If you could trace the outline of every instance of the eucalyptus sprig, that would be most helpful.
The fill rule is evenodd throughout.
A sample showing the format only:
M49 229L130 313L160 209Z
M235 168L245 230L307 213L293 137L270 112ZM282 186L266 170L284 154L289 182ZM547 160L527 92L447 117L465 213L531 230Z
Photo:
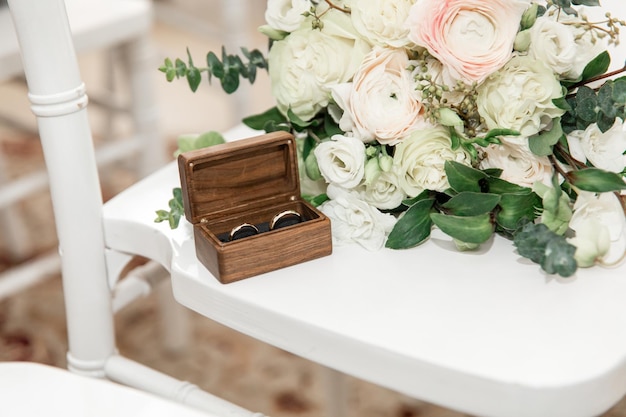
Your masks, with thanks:
M252 84L256 81L257 69L267 69L267 62L263 53L256 49L250 51L245 48L241 48L243 56L247 62L238 55L228 54L223 46L221 59L213 52L209 52L206 57L207 67L198 67L195 65L189 49L187 49L187 62L177 57L173 62L171 58L166 58L163 65L158 70L165 73L168 83L179 78L186 78L190 88L194 93L201 83L203 71L207 73L209 84L213 77L219 79L222 87L225 92L230 94L236 91L240 84L240 78L246 79Z

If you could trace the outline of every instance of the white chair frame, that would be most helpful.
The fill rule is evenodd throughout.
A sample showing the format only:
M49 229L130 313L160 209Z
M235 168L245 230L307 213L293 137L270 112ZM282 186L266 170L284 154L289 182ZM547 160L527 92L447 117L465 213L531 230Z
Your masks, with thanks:
M68 368L77 374L109 379L224 416L260 416L203 391L193 384L170 377L119 355L116 349L113 322L114 307L123 305L141 294L145 282L139 279L117 283L118 272L131 255L107 255L105 247L102 212L102 201L97 168L87 112L87 97L78 66L64 2L60 0L11 0L9 5L20 44L24 70L28 85L32 111L36 115L49 178L61 257L69 341Z
M69 365L77 373L107 378L195 404L206 401L204 394L186 384L158 374L117 354L113 337L111 290L115 293L117 273L129 256L140 255L153 259L171 272L174 296L182 304L233 329L339 371L379 384L410 396L470 414L487 417L593 417L605 412L626 393L626 303L626 263L617 267L579 270L575 276L566 280L542 274L537 266L517 256L511 243L497 237L477 253L459 253L445 236L435 232L429 242L413 250L368 252L354 245L334 248L333 255L227 285L220 284L197 260L191 224L183 220L177 231L153 222L153 210L167 205L172 188L180 185L177 167L171 163L102 205L85 110L86 99L73 56L67 28L60 0L10 0L21 41L33 110L38 118L48 167L62 255L70 344ZM232 140L256 134L241 127L226 134ZM30 12L37 7L46 17L39 19ZM38 73L44 62L49 70Z

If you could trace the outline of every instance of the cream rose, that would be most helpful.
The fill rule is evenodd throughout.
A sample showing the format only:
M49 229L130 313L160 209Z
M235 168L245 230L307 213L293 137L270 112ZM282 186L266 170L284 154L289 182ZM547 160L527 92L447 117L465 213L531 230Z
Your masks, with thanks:
M510 59L516 34L519 28L521 17L530 4L529 0L418 0L411 8L407 22L409 29L409 39L418 45L425 47L430 53L442 62L450 80L460 80L467 83L482 82L486 77L500 68Z
M394 209L398 207L407 196L398 185L398 179L396 173L392 171L386 172L382 171L370 184L361 184L356 190L359 194L360 198L367 203L379 209L386 210Z
M304 24L302 28L293 32L284 39L273 43L268 55L268 62L272 94L280 111L285 115L290 108L297 116L306 121L310 120L323 108L329 104L331 86L349 81L362 61L371 48L368 43L358 37L351 24L349 16L339 11L331 10L323 16L324 28L313 30L310 25Z
M489 129L500 128L512 129L520 132L522 136L529 137L539 132L549 126L553 119L562 115L565 112L554 105L553 100L563 96L561 86L551 70L541 62L527 56L515 56L500 70L489 77L478 89L477 104L479 112Z
M299 28L302 23L305 19L304 13L310 10L312 4L310 0L268 0L265 15L265 19L268 25L274 29L286 32L292 32Z
M503 170L501 178L505 180L524 187L532 187L537 181L550 186L553 173L553 169L550 160L546 157L538 157L531 152L527 144L527 138L521 138L509 138L500 145L492 145L484 149L484 157L480 164L480 169L494 168L498 168Z
M570 222L570 228L576 232L576 236L568 241L578 247L575 256L581 266L592 266L598 260L606 264L613 264L623 259L626 249L626 219L623 209L616 196L612 193L602 193L598 195L588 192L580 192L574 205L574 213Z
M583 163L588 161L598 168L617 173L622 172L626 167L626 127L621 119L617 118L612 128L602 134L596 123L589 125L585 131L580 130L574 131L567 135L568 144L573 157Z
M375 47L367 56L355 74L353 82L339 85L332 89L333 97L338 105L343 109L344 113L340 121L340 127L343 131L350 132L364 142L371 142L375 140L383 144L394 144L425 123L422 116L424 111L422 104L418 99L408 66L409 60L404 50Z
M355 187L360 183L364 176L366 156L365 151L365 145L358 139L341 135L334 135L330 141L323 142L316 146L314 152L320 172L326 181L331 184L335 184L345 188L351 188Z
M411 44L408 38L408 29L404 24L409 14L410 7L414 4L416 0L374 0L360 1L356 0L348 3L351 10L351 16L354 27L359 33L372 44L397 48L405 47Z
M397 221L392 215L383 213L361 200L355 192L351 192L336 186L330 185L328 189L328 195L331 199L323 204L319 208L331 221L333 244L338 246L343 244L356 243L371 251L382 249L388 235Z
M447 129L440 127L436 127L416 131L395 147L394 170L398 178L398 186L410 197L415 197L424 190L443 191L449 187L444 166L446 161L455 161L470 166L471 158L462 148L452 151L450 137Z
M544 63L563 79L575 80L581 75L585 66L603 50L602 42L592 42L592 35L581 27L577 27L574 23L581 20L560 12L558 16L559 21L556 20L556 12L538 17L533 26L529 29L530 41L528 52L530 56Z

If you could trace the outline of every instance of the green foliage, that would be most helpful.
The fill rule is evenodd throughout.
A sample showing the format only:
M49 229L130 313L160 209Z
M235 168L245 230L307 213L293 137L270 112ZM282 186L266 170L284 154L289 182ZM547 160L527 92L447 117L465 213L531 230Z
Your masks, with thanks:
M195 93L201 82L203 72L207 72L209 84L213 77L219 79L222 87L225 92L230 94L236 91L240 84L240 78L246 79L252 84L255 82L258 69L267 69L267 62L263 54L257 49L250 51L244 48L240 49L244 58L243 60L239 55L229 55L223 47L221 60L214 52L209 52L206 57L206 67L197 67L194 63L189 50L187 50L187 62L186 62L177 57L173 62L170 58L166 58L163 65L158 70L165 73L167 81L171 82L175 79L182 78L186 78L190 88Z
M180 187L172 189L173 198L169 200L168 204L170 210L156 210L157 218L154 220L157 224L164 221L168 222L171 229L175 229L178 227L181 217L184 216L184 209L182 197L182 191Z
M572 245L568 243L564 237L550 230L546 225L539 223L540 224L527 223L515 234L514 243L520 255L530 259L534 262L540 264L543 270L550 274L558 274L564 277L570 277L575 273L577 266L574 256L576 248Z
M452 161L447 161L445 167L450 188L443 193L426 191L415 198L402 203L409 208L396 224L387 241L387 247L398 249L416 246L425 241L429 236L433 224L461 244L469 244L473 247L486 241L496 232L510 238L521 223L534 220L541 207L541 199L530 189L513 184L499 178L500 170L480 170Z
M174 155L193 150L204 148L226 142L220 133L212 131L198 135L183 135L178 138L178 148ZM171 229L176 229L180 223L180 219L184 216L184 208L182 196L182 189L179 187L173 189L173 198L168 201L169 210L156 210L157 217L153 220L157 223L167 221Z
M175 158L181 153L197 149L205 148L211 146L223 143L226 143L224 138L218 131L210 131L199 135L194 134L182 135L177 138L177 142L178 148L174 154Z

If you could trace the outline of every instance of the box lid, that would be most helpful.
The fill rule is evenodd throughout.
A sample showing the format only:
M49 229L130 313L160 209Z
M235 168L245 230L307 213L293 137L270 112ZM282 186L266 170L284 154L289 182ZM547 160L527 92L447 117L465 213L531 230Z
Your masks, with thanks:
M193 223L236 214L247 210L251 207L275 204L300 198L300 190L297 163L297 151L294 137L288 132L275 132L259 136L218 145L183 153L178 158L185 213L188 220Z

